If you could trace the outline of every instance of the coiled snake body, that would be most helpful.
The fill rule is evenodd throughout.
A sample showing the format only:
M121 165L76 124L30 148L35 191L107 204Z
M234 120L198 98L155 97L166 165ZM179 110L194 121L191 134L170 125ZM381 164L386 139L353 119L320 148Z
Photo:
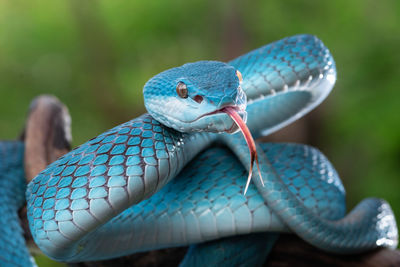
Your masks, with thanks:
M379 247L397 247L397 229L393 214L388 204L381 199L366 199L345 217L344 190L336 172L327 159L317 150L308 146L291 144L256 144L264 187L255 169L252 181L245 196L246 170L252 163L246 145L239 133L227 134L237 131L237 126L224 109L233 109L244 117L247 97L247 126L255 137L268 134L299 118L317 105L328 95L336 79L335 64L327 48L315 36L299 35L281 40L248 53L228 63L204 61L184 65L156 75L144 87L145 103L149 113L118 126L94 138L52 163L28 185L26 195L29 223L35 242L44 253L57 260L72 261L99 260L147 250L198 243L242 234L278 231L293 231L308 242L324 250L339 253L352 253ZM200 255L193 248L182 264L193 265ZM203 248L198 248L199 253L209 253Z

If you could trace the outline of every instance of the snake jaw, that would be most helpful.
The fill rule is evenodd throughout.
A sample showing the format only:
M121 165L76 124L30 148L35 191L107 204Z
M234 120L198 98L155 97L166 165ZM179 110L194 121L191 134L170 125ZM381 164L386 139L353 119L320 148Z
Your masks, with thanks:
M251 134L251 133L246 124L238 113L236 108L231 106L228 106L221 109L220 112L224 112L229 115L236 124L243 135L248 146L250 153L251 158L250 160L250 164L249 173L244 192L244 196L246 194L250 181L252 177L252 171L254 163L255 161L256 163L260 180L262 185L264 186L264 184L259 165L255 142Z
M246 128L247 114L246 110L247 104L247 99L246 95L240 85L237 88L237 92L235 100L228 102L224 104L220 104L218 108L210 112L203 114L191 122L197 121L205 117L209 117L209 116L223 113L228 115L233 121L230 127L228 127L222 130L216 131L219 133L223 133L223 132L231 134L235 133L241 130L241 129L237 122L233 119L231 115L224 110L227 108L230 110L235 112L235 114L239 116L242 122ZM225 118L222 120L226 122Z

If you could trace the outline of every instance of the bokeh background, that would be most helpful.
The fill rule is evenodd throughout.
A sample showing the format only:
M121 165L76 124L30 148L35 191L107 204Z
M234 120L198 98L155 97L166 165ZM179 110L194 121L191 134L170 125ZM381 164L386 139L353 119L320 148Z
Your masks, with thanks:
M390 202L398 219L400 218L400 2L364 0L306 1L297 0L287 1L214 1L210 0L176 1L155 0L149 1L106 1L40 1L0 0L0 139L14 139L21 131L30 101L39 94L54 94L69 107L73 122L73 137L75 146L111 127L135 117L145 112L141 92L145 82L160 71L189 62L207 59L228 60L255 48L287 36L302 33L315 34L328 46L335 58L338 71L338 80L333 92L321 106L297 124L273 136L272 140L304 142L315 145L327 155L343 178L348 195L349 209L363 198L370 196L382 197ZM38 263L43 266L54 266L41 256Z

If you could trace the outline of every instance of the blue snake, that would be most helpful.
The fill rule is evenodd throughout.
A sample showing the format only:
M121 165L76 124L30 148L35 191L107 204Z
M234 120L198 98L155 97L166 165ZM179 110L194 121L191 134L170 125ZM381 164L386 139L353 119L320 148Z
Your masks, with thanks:
M29 183L26 190L27 212L30 230L37 245L48 256L56 260L70 262L106 259L149 250L193 244L181 266L221 264L221 253L215 248L222 245L230 248L230 256L223 255L224 260L231 261L227 266L243 264L253 266L266 258L269 244L268 238L274 239L274 235L265 232L293 232L309 243L323 250L336 253L356 253L380 247L396 248L398 241L397 227L391 207L384 200L372 198L364 200L346 215L344 188L334 168L321 152L312 147L296 144L254 144L253 150L245 131L247 126L254 138L267 135L298 119L323 101L332 89L336 79L335 63L329 51L317 37L309 35L298 35L283 39L257 49L226 63L214 61L201 61L166 70L150 79L144 86L143 93L148 113L113 128L81 145L52 163ZM1 210L20 207L24 200L12 196L9 189L0 188L6 193L4 202L0 202ZM4 247L0 240L0 251L11 255L0 258L0 262L17 263L17 255ZM14 190L24 190L23 178L15 180ZM8 145L4 150L12 148L23 154L23 144ZM260 167L259 171L253 170L254 152ZM253 182L246 186L246 175L250 170ZM21 240L16 239L14 247L21 247ZM26 251L22 251L26 256L25 263L31 261ZM16 215L6 221L17 220ZM239 124L247 119L246 126ZM6 228L6 234L13 231Z

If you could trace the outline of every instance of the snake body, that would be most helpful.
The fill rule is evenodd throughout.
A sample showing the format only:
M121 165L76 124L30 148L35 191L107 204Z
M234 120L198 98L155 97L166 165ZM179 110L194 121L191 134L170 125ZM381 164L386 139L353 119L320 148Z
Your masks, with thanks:
M243 196L246 172L243 166L250 166L249 154L240 134L217 134L213 132L232 132L236 130L233 121L218 110L234 103L242 113L247 98L247 124L255 137L268 134L299 118L321 102L330 92L336 79L335 63L327 48L316 37L309 35L298 35L281 40L253 51L228 63L206 61L188 64L161 73L150 80L144 87L145 103L149 113L116 127L94 138L52 163L29 184L26 193L29 224L34 240L44 253L57 260L74 262L110 258L146 250L204 242L230 236L270 231L293 231L310 243L325 250L340 253L352 253L379 247L397 247L397 227L390 206L381 199L366 199L345 217L344 189L336 172L327 159L317 150L306 146L290 144L263 144L257 146L265 187L257 178ZM178 82L184 82L189 92L185 99L177 97L174 89ZM234 70L239 70L243 76L241 86ZM220 147L215 144L225 144L230 150ZM190 258L185 261L190 266Z
M17 211L23 206L25 201L24 194L26 188L26 184L23 166L24 146L22 142L16 141L9 141L5 142L0 142L0 194L1 198L0 205L0 210L1 214L0 219L0 266L31 266L33 262L26 247L22 229L20 225Z

